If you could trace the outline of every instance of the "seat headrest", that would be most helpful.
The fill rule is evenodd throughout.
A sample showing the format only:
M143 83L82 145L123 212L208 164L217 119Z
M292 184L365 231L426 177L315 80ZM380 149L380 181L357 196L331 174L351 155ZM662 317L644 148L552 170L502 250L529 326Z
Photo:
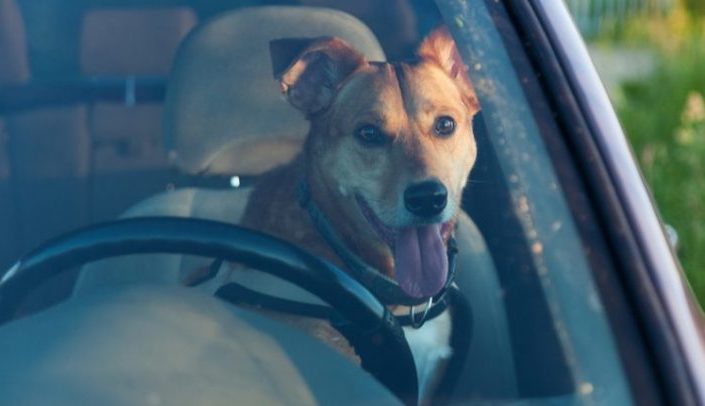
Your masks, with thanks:
M19 9L14 0L0 0L0 85L14 85L21 84L27 81L30 76L26 36L23 20Z
M176 50L181 41L197 22L197 17L191 9L186 7L170 7L151 9L100 9L87 11L83 19L81 39L80 62L82 73L90 75L164 75L168 74Z
M241 9L224 14L196 28L183 43L176 56L166 96L164 124L166 140L174 164L183 171L191 173L248 174L259 173L291 158L299 149L309 127L302 115L285 101L272 74L269 52L269 41L280 38L299 37L337 36L344 39L372 60L384 61L385 57L381 47L372 32L361 22L350 15L336 10L320 8L272 6L268 7Z

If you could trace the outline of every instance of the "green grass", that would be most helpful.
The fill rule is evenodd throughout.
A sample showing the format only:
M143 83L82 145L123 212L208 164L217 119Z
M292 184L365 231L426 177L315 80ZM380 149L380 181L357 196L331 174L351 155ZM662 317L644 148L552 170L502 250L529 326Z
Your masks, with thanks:
M701 105L705 96L705 46L702 41L693 40L680 47L677 51L664 52L661 62L654 74L643 80L624 84L616 107L625 130L632 144L647 182L650 187L665 222L671 224L679 234L679 257L691 285L701 304L705 305L705 110L705 105Z

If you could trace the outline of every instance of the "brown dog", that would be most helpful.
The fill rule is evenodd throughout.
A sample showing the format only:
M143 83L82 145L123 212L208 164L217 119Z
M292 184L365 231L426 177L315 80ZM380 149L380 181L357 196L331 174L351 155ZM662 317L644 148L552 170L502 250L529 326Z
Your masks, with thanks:
M310 122L310 130L302 153L292 162L262 176L251 196L243 220L243 225L280 237L332 261L346 270L347 265L300 203L300 185L304 185L307 196L316 206L347 250L396 283L409 298L421 299L433 296L445 286L448 276L447 244L459 212L462 192L476 157L476 147L471 125L472 116L479 110L478 102L454 43L446 28L439 28L430 34L419 47L416 60L397 64L370 62L339 38L273 41L271 48L275 73L289 102L302 111ZM447 331L439 333L442 340L447 340Z

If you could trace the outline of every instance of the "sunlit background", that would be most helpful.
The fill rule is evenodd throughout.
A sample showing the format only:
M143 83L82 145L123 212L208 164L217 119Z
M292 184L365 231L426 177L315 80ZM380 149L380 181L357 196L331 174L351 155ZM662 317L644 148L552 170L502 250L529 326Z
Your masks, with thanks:
M676 230L678 237L678 254L692 287L701 303L705 304L705 20L705 0L566 0L577 24L587 40L593 59L610 95L664 220Z

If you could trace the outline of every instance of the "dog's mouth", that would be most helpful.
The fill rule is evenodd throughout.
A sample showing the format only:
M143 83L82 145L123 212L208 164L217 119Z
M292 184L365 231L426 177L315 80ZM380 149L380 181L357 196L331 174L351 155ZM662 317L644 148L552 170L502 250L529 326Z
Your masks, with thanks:
M382 240L389 246L393 253L395 262L395 279L403 291L410 296L416 298L430 297L438 293L445 285L448 273L448 261L446 244L451 232L451 222L428 224L421 224L416 226L395 228L386 225L375 213L367 203L360 195L356 195L356 199L362 213L377 235Z

